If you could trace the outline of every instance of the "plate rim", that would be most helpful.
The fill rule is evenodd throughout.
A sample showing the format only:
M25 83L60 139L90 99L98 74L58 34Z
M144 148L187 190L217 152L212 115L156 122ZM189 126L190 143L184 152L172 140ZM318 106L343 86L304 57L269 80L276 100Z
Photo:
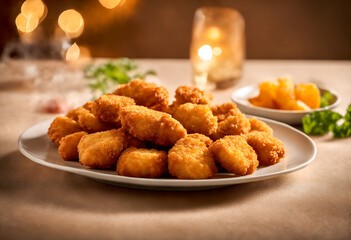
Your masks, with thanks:
M204 183L209 187L218 186L218 187L264 180L287 174L302 169L312 163L316 157L317 151L316 145L312 139L304 133L284 123L277 121L253 115L246 115L249 117L254 117L258 119L285 127L302 136L311 144L313 153L310 158L297 166L279 171L265 174L260 176L249 175L233 177L234 178L224 178L216 179L218 178L204 179L175 179L153 178L141 178L122 176L115 174L109 174L98 172L100 170L87 169L81 169L69 166L58 165L54 163L48 162L27 152L25 148L21 144L21 140L26 133L32 129L48 122L52 122L53 118L34 124L22 132L19 137L17 142L19 150L22 154L30 160L41 165L66 172L68 172L83 176L96 180L102 180L117 184L119 183L139 186L152 187L183 188L204 187Z

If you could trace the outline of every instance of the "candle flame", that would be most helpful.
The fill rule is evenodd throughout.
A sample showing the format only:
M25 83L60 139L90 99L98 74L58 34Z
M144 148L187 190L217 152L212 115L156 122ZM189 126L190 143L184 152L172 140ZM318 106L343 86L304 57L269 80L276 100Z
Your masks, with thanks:
M116 7L121 1L122 0L100 0L98 1L102 4L101 5L108 9L112 9Z
M80 54L80 50L79 46L75 43L67 50L66 55L66 61L71 62L72 62L78 59Z
M82 34L84 27L84 22L83 18L80 13L73 9L69 9L61 13L58 20L58 23L60 27L66 34L69 38L74 38L78 37Z
M211 46L206 44L206 45L201 46L198 51L198 54L201 59L205 61L208 61L212 59L212 55L213 55Z

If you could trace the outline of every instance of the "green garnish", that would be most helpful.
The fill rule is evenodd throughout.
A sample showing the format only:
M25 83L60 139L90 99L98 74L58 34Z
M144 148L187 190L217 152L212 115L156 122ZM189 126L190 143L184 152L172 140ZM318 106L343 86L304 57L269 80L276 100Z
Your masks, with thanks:
M143 73L139 71L139 67L137 63L132 60L128 58L120 58L115 60L104 63L96 66L92 64L86 67L84 71L86 77L90 81L88 85L93 92L95 98L101 95L112 91L116 88L118 84L123 84L127 83L133 79L138 78L144 78L149 75L156 75L156 72L152 70L149 70Z
M330 104L333 99L333 95L328 91L327 91L321 96L320 103L320 107L322 108L327 106L330 105Z
M306 134L313 135L321 135L325 134L330 131L332 131L335 138L343 138L347 137L351 135L351 104L350 104L344 117L339 113L328 110L322 111L315 111L304 116L302 120L303 125L303 129Z

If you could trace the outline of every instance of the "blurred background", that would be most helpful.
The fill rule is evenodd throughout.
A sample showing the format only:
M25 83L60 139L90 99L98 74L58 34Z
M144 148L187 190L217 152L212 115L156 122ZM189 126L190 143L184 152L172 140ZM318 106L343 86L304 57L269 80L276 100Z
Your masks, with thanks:
M40 25L42 34L46 40L52 38L57 27L57 19L62 11L72 8L80 12L84 19L85 24L83 34L75 40L79 46L87 47L93 57L118 57L143 58L188 58L191 36L193 18L195 10L202 6L219 6L236 8L243 16L246 23L246 55L248 59L320 59L351 60L351 0L264 0L179 0L175 1L167 0L125 0L111 10L102 6L98 0L44 0L48 10L48 15ZM7 47L20 39L15 23L16 17L21 10L22 0L8 0L0 7L0 18L2 25L0 29L0 53Z

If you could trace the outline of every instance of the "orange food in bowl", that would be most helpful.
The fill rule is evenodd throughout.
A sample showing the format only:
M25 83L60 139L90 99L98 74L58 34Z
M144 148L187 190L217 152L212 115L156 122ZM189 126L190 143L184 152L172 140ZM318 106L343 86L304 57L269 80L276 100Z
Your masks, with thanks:
M269 81L267 82L263 82L259 84L259 88L260 92L258 96L250 99L249 100L251 103L252 104L256 106L268 108L278 108L277 104L275 100L276 98L276 94L278 85L274 82L273 81Z
M311 84L298 84L295 89L295 96L297 100L300 100L308 105L311 109L315 109L320 107L320 94L319 90L315 84L309 83Z
M306 84L299 84L295 87L292 79L288 78L278 78L278 82L271 81L263 82L259 84L259 91L260 89L259 96L248 99L249 102L254 105L260 107L276 109L287 110L297 110L304 111L312 109L320 108L320 93L318 87L314 84L310 83Z

